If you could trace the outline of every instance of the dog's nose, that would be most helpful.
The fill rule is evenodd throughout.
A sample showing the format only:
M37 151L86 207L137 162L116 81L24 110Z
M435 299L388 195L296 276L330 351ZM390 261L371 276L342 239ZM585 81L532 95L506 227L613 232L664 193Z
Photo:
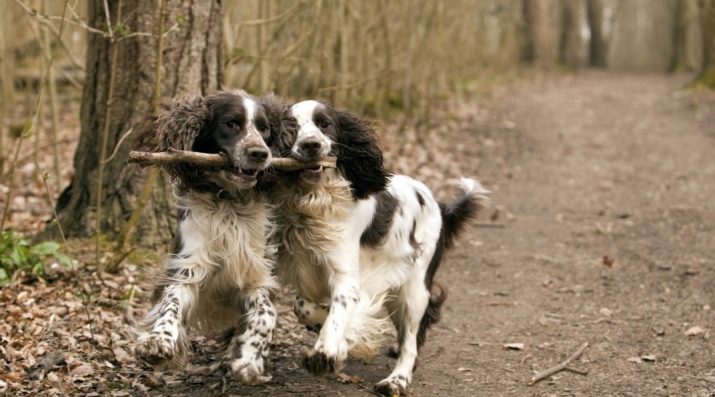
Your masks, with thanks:
M255 162L263 162L268 158L269 154L268 150L263 148L252 148L247 150L247 155L249 159Z
M317 153L317 151L321 148L321 144L318 140L310 139L302 142L301 142L299 146L301 150L307 153Z

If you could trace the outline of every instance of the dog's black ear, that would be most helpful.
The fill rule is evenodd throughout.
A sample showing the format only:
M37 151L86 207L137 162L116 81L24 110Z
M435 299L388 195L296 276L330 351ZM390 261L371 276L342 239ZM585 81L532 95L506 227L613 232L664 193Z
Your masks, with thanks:
M338 139L338 154L337 165L344 175L352 184L353 197L360 200L366 198L371 194L385 189L390 175L383 165L383 156L374 130L368 122L346 111L337 111L337 121L339 126Z
M170 149L184 150L191 151L194 142L209 118L209 111L206 99L200 96L190 96L176 100L173 100L157 118L155 122L156 138L155 151L166 151ZM187 178L189 174L188 165L174 164L163 167L174 178L178 177Z
M259 101L264 107L268 119L271 135L267 143L274 155L278 157L287 157L290 153L293 144L294 144L298 129L296 119L290 114L290 107L278 97L272 94L268 94L261 97Z

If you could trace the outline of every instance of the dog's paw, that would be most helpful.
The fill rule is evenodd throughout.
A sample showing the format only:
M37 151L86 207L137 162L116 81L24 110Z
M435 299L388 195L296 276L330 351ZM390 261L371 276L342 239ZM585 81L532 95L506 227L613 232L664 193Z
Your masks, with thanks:
M264 384L271 381L272 377L264 374L264 365L263 358L260 357L251 359L241 358L233 360L230 364L232 374L243 384L254 385Z
M342 368L342 360L339 360L336 356L331 356L322 351L311 350L303 353L303 365L306 370L315 375L322 375L339 372Z
M405 376L400 375L389 377L379 382L375 385L374 390L377 394L385 396L405 396L409 395L409 384Z
M152 365L156 365L173 359L175 355L175 350L174 345L170 339L161 335L153 333L145 334L140 337L134 350L137 357Z

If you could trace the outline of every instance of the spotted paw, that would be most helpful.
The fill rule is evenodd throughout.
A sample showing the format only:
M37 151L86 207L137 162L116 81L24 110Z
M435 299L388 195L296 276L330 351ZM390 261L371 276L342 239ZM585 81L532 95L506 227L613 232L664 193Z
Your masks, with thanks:
M137 357L152 365L156 365L174 358L175 354L174 344L172 342L169 338L158 334L151 333L149 334L144 334L140 337L134 350Z
M375 385L374 390L377 394L385 396L408 396L408 382L404 376L399 375L396 377L392 377L385 379L381 381Z
M303 354L303 366L311 373L315 375L322 375L339 372L342 368L342 361L335 357L329 356L324 352L312 350Z
M242 383L250 385L255 385L264 384L271 381L272 377L264 374L264 367L263 358L259 357L260 358L241 358L233 360L230 365L232 374Z

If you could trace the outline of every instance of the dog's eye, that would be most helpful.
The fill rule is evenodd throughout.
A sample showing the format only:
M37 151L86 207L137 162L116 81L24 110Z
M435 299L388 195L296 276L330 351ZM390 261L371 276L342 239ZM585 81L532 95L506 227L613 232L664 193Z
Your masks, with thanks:
M258 128L259 131L262 137L262 138L266 139L270 136L271 132L267 125L259 125Z
M225 123L226 126L231 129L236 129L240 128L239 124L235 121L230 121Z
M330 123L326 120L321 120L317 122L319 128L324 129L328 128L330 125Z

